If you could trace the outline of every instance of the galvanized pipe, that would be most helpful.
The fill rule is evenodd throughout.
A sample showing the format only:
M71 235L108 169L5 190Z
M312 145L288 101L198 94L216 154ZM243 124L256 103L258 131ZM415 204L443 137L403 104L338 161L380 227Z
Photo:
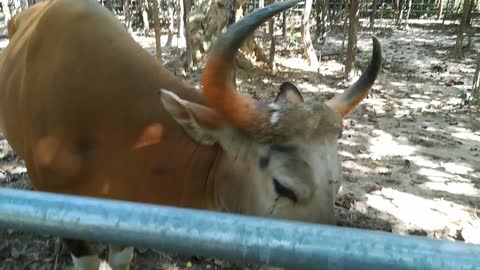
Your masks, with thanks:
M231 214L100 199L40 192L5 189L0 189L0 228L6 228L65 237L156 249L188 255L200 255L236 261L286 267L290 269L345 270L401 270L417 269L422 270L467 270L480 269L480 246L408 236L402 236L386 233L281 220L277 220Z

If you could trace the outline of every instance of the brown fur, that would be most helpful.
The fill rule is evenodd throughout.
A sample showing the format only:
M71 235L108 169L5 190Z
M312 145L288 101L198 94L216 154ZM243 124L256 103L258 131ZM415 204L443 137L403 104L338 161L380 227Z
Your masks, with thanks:
M200 145L192 140L161 106L158 90L163 89L174 91L179 97L196 103L205 104L200 92L182 83L156 62L153 57L135 42L111 13L93 1L63 0L51 0L34 6L14 17L12 24L11 40L0 61L0 117L4 134L18 155L25 160L30 180L34 188L47 191L200 208L205 208L212 203L205 192L209 171L218 151L217 146L211 147Z

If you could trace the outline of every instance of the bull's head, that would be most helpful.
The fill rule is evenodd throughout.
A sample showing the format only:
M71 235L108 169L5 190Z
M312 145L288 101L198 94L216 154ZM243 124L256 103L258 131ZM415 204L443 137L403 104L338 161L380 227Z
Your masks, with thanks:
M283 83L278 95L273 103L265 104L235 91L232 84L231 74L236 52L243 41L261 24L274 15L295 5L300 0L291 0L277 3L251 13L230 27L212 46L208 60L202 76L203 92L209 107L203 106L180 99L171 92L163 91L162 100L166 108L178 123L198 142L207 144L218 143L223 151L215 167L215 192L219 203L229 211L323 223L334 223L333 207L335 196L339 189L341 177L341 163L337 152L338 148L337 141L342 128L342 119L351 112L368 93L378 74L381 64L381 48L377 39L373 37L373 54L370 64L358 81L342 94L336 96L324 103L318 102L304 102L301 94L292 83Z

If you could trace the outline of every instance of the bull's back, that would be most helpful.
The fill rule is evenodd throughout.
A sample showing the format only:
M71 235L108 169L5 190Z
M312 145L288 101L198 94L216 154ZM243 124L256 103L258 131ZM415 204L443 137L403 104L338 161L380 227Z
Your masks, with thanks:
M100 6L93 0L55 0L47 3L27 19L19 20L11 40L0 61L0 117L5 136L16 152L25 160L32 185L39 190L176 205L184 205L200 196L195 190L203 188L201 181L192 183L185 166L200 179L207 177L205 169L213 160L214 150L195 144L171 118L162 107L157 91L162 88L173 91L185 98L202 103L199 93L181 83L156 62L154 58L136 43L108 10Z

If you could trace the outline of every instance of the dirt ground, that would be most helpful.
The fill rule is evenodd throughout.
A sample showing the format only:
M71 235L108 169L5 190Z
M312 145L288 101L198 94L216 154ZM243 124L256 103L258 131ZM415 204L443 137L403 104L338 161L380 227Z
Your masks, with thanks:
M463 105L458 93L471 86L476 52L480 51L480 36L472 40L473 48L466 51L464 58L456 59L448 54L455 42L454 29L445 28L442 33L438 26L418 21L411 21L410 29L393 31L387 27L375 31L380 39L385 57L384 67L371 93L344 122L344 132L340 140L341 156L343 160L344 180L337 202L338 225L457 241L480 244L480 110ZM250 72L238 71L239 90L262 100L271 101L276 94L276 90L283 81L291 81L299 87L307 100L324 100L348 87L351 83L342 79L342 66L338 61L338 50L341 45L341 33L331 32L325 45L319 45L322 63L319 71L305 70L306 63L301 56L300 44L280 39L277 55L278 70L274 76L260 67ZM0 270L20 269L66 269L71 262L67 254L55 257L55 237L47 235L38 235L10 230L0 230ZM227 263L221 260L182 256L146 249L136 249L132 269L257 269L253 266ZM0 186L14 188L28 188L26 170L22 161L18 160L2 136L0 143ZM371 48L370 32L363 31L359 36L359 53L357 58L361 67L365 67ZM154 53L154 39L136 36L137 41ZM165 62L178 58L179 49L164 49ZM199 71L183 78L198 85ZM168 67L181 76L174 60ZM4 36L0 43L2 49L8 44ZM103 247L99 245L99 250L105 255Z

